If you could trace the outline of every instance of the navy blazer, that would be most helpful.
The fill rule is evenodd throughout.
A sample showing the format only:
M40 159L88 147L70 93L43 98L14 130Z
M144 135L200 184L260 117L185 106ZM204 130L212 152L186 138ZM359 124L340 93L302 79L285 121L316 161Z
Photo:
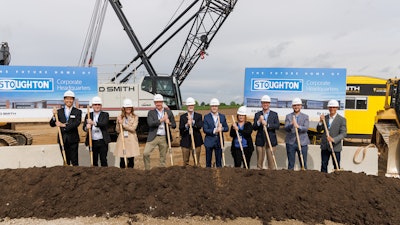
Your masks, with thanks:
M107 144L111 142L111 140L110 136L108 132L109 116L109 115L107 112L101 111L100 112L96 126L97 127L101 130L104 142ZM83 129L86 133L87 131L87 129L86 128L88 115L86 115L85 118L83 126ZM90 145L89 144L89 138L87 133L85 142L86 146ZM93 121L93 112L90 112L90 117Z
M342 140L346 137L347 133L346 119L340 115L338 113L335 118L332 122L332 123L328 129L329 131L329 135L334 139L333 146L335 152L340 152L342 149ZM322 133L320 132L324 131L322 136L321 139L321 146L320 146L322 150L330 150L329 144L327 140L326 134L323 122L322 123L318 123L317 128L317 132ZM325 120L328 127L329 116L330 115L325 115Z
M267 130L270 138L271 144L274 148L278 143L277 139L276 132L275 130L279 129L280 125L278 115L276 112L269 110L269 115L267 121ZM267 140L265 135L263 126L262 124L258 125L257 122L260 116L263 115L263 111L260 111L256 113L254 117L253 130L257 130L256 138L255 142L256 146L265 146Z
M187 122L188 120L187 115L188 117L188 113L185 113L180 116L179 128L181 137L180 146L188 148L192 147L191 135L189 133L189 127L186 127ZM200 147L203 143L203 139L200 131L203 126L202 115L196 112L194 112L193 120L196 122L192 125L194 142L195 142L195 147Z
M78 109L74 107L72 107L71 112L69 116L68 123L65 114L64 108L61 108L57 110L57 114L58 116L59 122L67 124L66 125L66 127L60 127L63 139L63 143L79 143L80 141L79 133L78 132L78 128L81 123L81 118L82 114L81 110ZM51 127L55 127L56 126L56 122L55 118L52 118L49 123ZM59 144L60 142L59 137L57 134L57 138Z
M204 132L206 136L205 135L204 145L205 147L209 147L220 146L220 142L219 135L218 133L214 134L213 132L216 127L214 121L213 117L211 112L204 116L203 129ZM219 114L220 122L222 125L222 131L226 133L229 129L226 119L225 115L220 113ZM224 142L224 135L222 135L223 140Z
M157 109L153 109L148 112L147 119L147 123L149 127L149 131L147 139L147 142L153 141L157 135L157 131L159 126L161 123L158 117L158 114ZM164 113L165 111L168 115L168 119L169 119L171 124L169 126L170 128L175 129L176 127L174 116L171 110L164 109ZM170 130L170 136L172 142L172 134ZM166 125L165 128L166 130Z
M309 120L309 116L306 114L300 112L297 118L297 124L299 125L298 132L301 146L304 146L310 144L310 141L308 136ZM285 129L287 133L285 140L286 143L292 145L296 145L297 147L297 142L296 131L292 123L293 119L293 115L294 117L295 115L292 111L292 113L286 115L285 122Z

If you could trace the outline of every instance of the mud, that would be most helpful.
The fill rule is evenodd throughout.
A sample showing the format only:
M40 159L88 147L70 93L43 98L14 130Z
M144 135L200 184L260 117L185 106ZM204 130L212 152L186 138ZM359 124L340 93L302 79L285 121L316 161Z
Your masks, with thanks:
M392 178L370 176L343 171L326 174L315 171L293 171L247 170L240 168L231 168L213 169L174 166L166 168L154 168L150 171L131 169L83 167L59 167L47 168L11 169L0 170L0 218L37 218L46 219L69 218L80 216L85 217L114 217L131 214L131 219L135 222L135 214L141 214L159 218L178 217L185 218L195 216L226 219L233 219L241 217L258 218L266 224L273 220L296 220L311 224L322 223L326 220L346 224L400 224L400 180Z

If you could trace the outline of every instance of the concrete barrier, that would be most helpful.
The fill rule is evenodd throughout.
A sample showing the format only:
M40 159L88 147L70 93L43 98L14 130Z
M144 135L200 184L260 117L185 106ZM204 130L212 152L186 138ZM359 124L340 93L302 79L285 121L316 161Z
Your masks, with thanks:
M15 146L4 146L0 147L0 169L10 168L12 169L19 168L42 167L63 166L63 160L60 149L58 144L51 144L49 145L37 145ZM90 166L90 156L88 151L83 143L81 143L78 150L79 158L79 166ZM115 165L115 158L111 152L109 152L108 157L108 162L110 166ZM115 143L109 143L110 151L114 149Z
M341 168L347 171L357 172L355 173L363 172L369 175L378 175L378 148L370 148L367 150L365 159L359 164L356 164L353 160L354 155L358 147L348 146L344 146L341 155ZM307 164L308 170L320 170L321 164L321 151L319 145L309 145L307 160ZM275 153L275 157L277 162L278 169L287 169L288 164L285 144L279 144ZM226 143L225 147L225 151L226 163L229 167L233 165L233 159L230 152L231 143ZM256 165L257 156L254 150L251 160L250 164L250 168L253 169L257 168ZM300 165L297 155L296 154L295 170L300 170ZM333 171L333 160L331 156L328 168L328 171ZM358 158L357 156L357 160L361 160L362 156L361 152ZM264 169L266 167L264 161Z
M54 144L50 145L11 146L0 147L0 169L13 168L45 167L59 166L63 165L62 155L61 155L58 144ZM369 175L378 175L378 150L375 148L370 148L367 150L365 159L359 164L353 163L353 158L356 151L357 147L344 146L341 157L341 167L345 170L355 172L363 172ZM309 170L320 170L321 160L319 145L309 145L307 165ZM287 169L287 157L285 144L278 144L275 156L277 161L278 169ZM79 166L90 166L89 153L84 144L79 144ZM108 160L109 166L114 166L119 167L119 158L115 158L113 154L115 146L115 142L109 143L109 149ZM226 142L225 149L226 166L233 166L233 160L230 151L230 142ZM256 152L254 152L251 161L250 166L251 170L256 168L256 161L257 159ZM295 170L299 170L300 166L297 157L296 158ZM333 171L332 159L331 159L328 167L328 171ZM363 156L360 153L359 159Z

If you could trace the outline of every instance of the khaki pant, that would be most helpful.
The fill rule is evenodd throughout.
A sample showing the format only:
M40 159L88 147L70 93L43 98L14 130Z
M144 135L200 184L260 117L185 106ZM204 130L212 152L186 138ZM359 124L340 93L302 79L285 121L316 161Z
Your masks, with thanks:
M183 161L183 166L188 166L189 164L190 155L192 155L193 162L195 162L193 152L193 148L191 148L181 147L182 151ZM200 160L201 146L199 146L195 148L197 160L197 166L201 165L200 164L199 162ZM195 163L192 164L195 165Z
M157 146L158 146L160 157L160 167L165 167L166 165L166 154L168 147L167 141L166 140L166 136L156 136L154 140L146 143L144 150L143 157L145 170L150 170L150 155L155 148Z
M263 168L265 157L266 154L267 156L268 169L276 169L275 166L272 153L269 147L268 148L266 144L265 146L256 146L257 158L257 169L263 169ZM276 152L276 147L272 147L272 151Z

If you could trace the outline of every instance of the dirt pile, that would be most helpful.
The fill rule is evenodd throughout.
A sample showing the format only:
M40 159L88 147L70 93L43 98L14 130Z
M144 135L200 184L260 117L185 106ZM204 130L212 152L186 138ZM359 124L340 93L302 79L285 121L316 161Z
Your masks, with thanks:
M0 218L25 218L32 217L48 219L82 216L101 216L112 217L122 215L146 214L155 217L169 217L206 216L228 218L246 217L259 218L266 224L273 218L277 220L295 219L309 223L322 223L326 220L347 224L400 224L400 179L370 176L348 172L337 172L330 174L325 174L315 171L290 171L246 170L239 168L212 169L174 166L166 168L155 168L150 171L131 169L78 167L61 167L0 170Z

